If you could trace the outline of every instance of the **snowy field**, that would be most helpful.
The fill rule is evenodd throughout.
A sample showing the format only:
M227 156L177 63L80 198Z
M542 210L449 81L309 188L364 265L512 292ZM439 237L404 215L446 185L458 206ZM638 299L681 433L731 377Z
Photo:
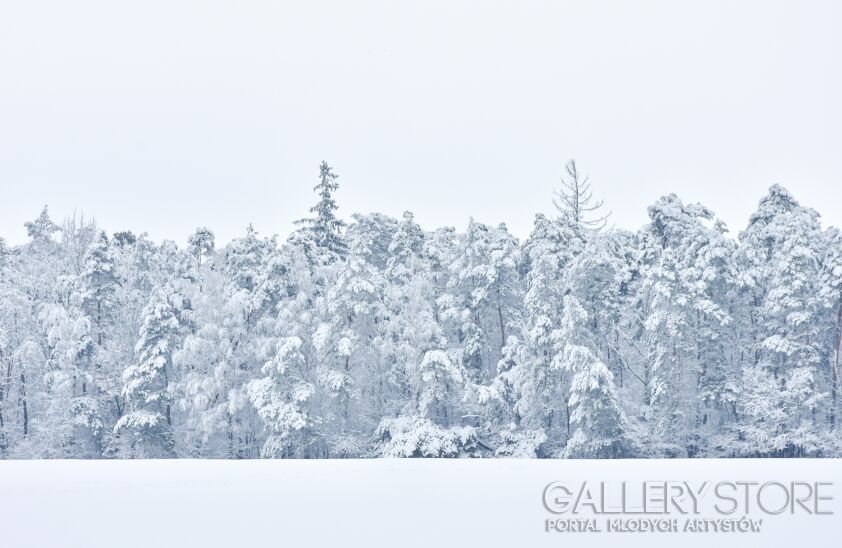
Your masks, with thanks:
M418 460L280 461L0 461L0 546L11 548L34 547L224 547L341 546L508 547L541 546L699 546L789 546L841 538L842 462L827 460L774 460L614 461ZM753 519L764 519L760 533L671 533L545 532L545 521L552 517L543 505L543 491L551 481L577 482L600 482L684 481L834 482L828 493L834 499L823 504L837 515L749 515Z

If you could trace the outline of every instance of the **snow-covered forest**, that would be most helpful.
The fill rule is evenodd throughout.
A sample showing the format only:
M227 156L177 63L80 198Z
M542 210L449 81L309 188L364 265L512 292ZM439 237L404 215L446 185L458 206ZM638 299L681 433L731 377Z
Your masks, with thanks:
M842 232L822 227L818 214L780 186L771 187L742 231L732 232L703 205L683 203L676 195L663 196L648 208L650 222L636 232L615 229L572 161L556 194L554 215L536 215L532 232L521 242L502 225L492 227L469 220L464 228L421 229L408 211L399 219L376 213L356 214L348 224L337 215L338 178L327 164L321 163L313 206L290 235L265 237L249 226L240 238L218 247L211 229L199 227L183 246L127 231L108 233L79 216L56 223L45 209L27 225L28 243L13 247L0 238L0 458L228 458L485 457L591 458L664 457L842 457L837 390L842 316Z

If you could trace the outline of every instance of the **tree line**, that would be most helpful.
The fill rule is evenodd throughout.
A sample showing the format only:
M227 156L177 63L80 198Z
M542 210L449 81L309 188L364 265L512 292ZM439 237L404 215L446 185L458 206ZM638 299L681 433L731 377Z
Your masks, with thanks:
M199 227L183 247L126 231L108 234L91 221L75 216L57 225L45 210L27 226L28 243L10 247L0 238L0 458L233 458L486 457L556 458L705 457L822 457L842 455L839 421L838 375L842 329L842 236L780 186L771 187L742 231L734 235L709 209L668 194L649 207L649 223L635 232L611 228L587 181L571 161L555 198L555 215L536 215L531 233L521 242L505 228L469 221L465 230L423 230L408 211L399 219L376 213L354 215L347 225L337 214L338 177L327 163L320 164L316 203L286 239L260 236L250 225L245 235L217 248L213 231Z

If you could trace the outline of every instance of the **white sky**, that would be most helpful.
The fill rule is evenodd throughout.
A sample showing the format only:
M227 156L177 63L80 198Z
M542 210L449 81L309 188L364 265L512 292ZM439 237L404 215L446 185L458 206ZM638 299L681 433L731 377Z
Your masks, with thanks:
M340 175L340 213L378 211L396 216L408 208L427 229L446 224L464 228L470 215L488 224L503 221L521 238L529 232L535 212L551 210L551 195L567 158L575 157L622 227L635 228L646 222L646 206L669 191L710 206L737 232L771 183L783 183L803 202L819 210L828 224L842 223L842 2L567 2L557 1L291 2L148 0L143 2L26 0L0 2L0 234L14 244L26 240L22 223L35 217L46 203L57 220L80 210L110 231L128 229L183 243L196 226L209 225L222 243L242 233L250 221L262 234L285 233L312 203L319 160L328 160Z

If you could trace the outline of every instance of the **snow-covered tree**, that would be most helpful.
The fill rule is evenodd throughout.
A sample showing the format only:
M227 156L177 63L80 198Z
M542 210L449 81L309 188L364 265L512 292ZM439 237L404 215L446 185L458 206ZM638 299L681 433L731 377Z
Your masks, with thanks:
M505 225L494 228L475 222L471 219L465 234L455 251L455 256L449 267L450 275L447 292L440 298L439 305L442 309L442 319L451 325L457 339L462 343L463 364L472 380L477 381L491 378L507 337L513 330L512 322L521 299L520 281L517 267L520 262L518 243L508 232Z
M88 318L78 311L69 311L60 305L45 305L39 313L39 321L46 334L48 369L45 375L44 384L50 395L46 412L48 427L57 444L55 456L70 458L94 458L102 456L105 423L97 395L96 376L93 370L93 357L95 345L91 335L91 324Z
M330 290L321 301L323 317L329 320L322 322L313 336L315 345L321 356L319 371L319 383L338 404L337 420L344 431L334 442L344 447L339 451L353 457L362 450L360 436L349 436L348 425L353 421L352 414L357 414L357 418L370 432L383 412L384 398L388 389L387 369L382 359L383 331L388 315L384 300L385 283L382 273L372 262L374 256L368 239L354 239L347 259Z
M510 336L497 365L497 374L489 385L467 385L466 390L467 399L477 399L483 414L485 435L495 446L495 455L504 457L533 458L546 455L545 443L548 439L544 422L529 420L542 412L532 408L539 400L536 396L536 378L540 378L535 369L536 362L530 355L526 346L516 336ZM548 400L551 394L543 394Z
M46 241L52 239L52 235L60 231L59 226L54 223L51 219L48 212L48 207L44 206L38 218L30 222L26 222L24 226L30 239L35 242Z
M565 372L551 366L558 351L558 332L561 327L564 297L568 289L566 282L572 261L582 253L587 241L585 233L572 223L567 215L552 220L540 214L535 217L533 230L523 247L523 259L521 267L526 273L526 284L523 306L522 323L529 355L524 361L525 370L519 381L519 408L526 428L544 432L548 439L547 452L554 453L564 448L565 440L573 433L570 429L570 410L567 404Z
M658 243L657 256L646 271L642 287L645 303L643 326L646 330L645 399L649 406L647 421L657 443L652 445L655 452L670 455L693 454L698 448L697 429L710 420L711 406L719 411L733 409L735 372L733 340L729 341L729 326L733 320L728 308L735 296L731 266L733 247L723 235L724 226L715 220L709 210L698 204L685 205L674 195L668 195L649 208L651 241Z
M616 394L613 375L594 352L583 327L588 325L588 315L575 296L567 295L564 301L564 314L558 338L561 348L552 365L571 374L568 403L572 410L570 417L573 433L568 441L562 454L569 458L620 458L632 455L631 443L627 433L627 421Z
M319 183L313 188L320 199L310 210L314 217L298 220L297 224L302 225L320 252L318 258L328 263L344 257L347 252L348 247L343 237L343 231L346 225L336 214L338 207L333 195L338 190L339 186L337 181L338 177L324 160L319 167Z
M127 404L128 412L120 418L115 427L115 431L127 456L142 457L160 457L173 456L174 446L170 386L172 374L172 355L180 343L189 319L190 302L166 285L154 294L144 312L144 318L136 348L137 361L123 372L123 395Z
M247 291L226 285L220 279L208 279L206 290L191 298L193 322L196 327L185 339L173 357L174 368L179 373L175 394L179 410L184 412L181 441L184 452L228 458L247 458L257 454L260 444L256 437L259 427L247 394L248 383L260 375L260 368L266 359L267 345L271 343L272 320L265 318L256 319L252 295Z
M377 429L377 439L376 454L386 457L427 457L448 458L481 456L481 449L491 449L479 439L475 427L461 426L453 412L463 390L464 376L461 365L442 350L432 350L425 353L412 380L414 401L407 406L406 414L395 418L389 417L382 420Z
M303 342L298 337L284 337L277 342L274 356L261 368L265 377L250 381L247 387L250 398L270 432L261 452L263 457L306 457L321 456L317 437L313 436L314 418L309 415L306 405L315 392L315 386L307 380L307 368L302 350Z
M203 258L207 257L213 253L215 245L215 235L211 230L205 227L199 227L188 239L188 252L196 259L198 266L201 266Z
M247 228L245 237L233 240L224 250L222 260L222 270L237 288L250 292L254 291L269 247L266 241L259 238L257 232L251 224Z
M95 329L97 344L102 345L108 327L115 320L117 304L117 289L120 283L112 256L109 241L104 231L100 231L91 244L86 254L80 282L82 287L81 307L91 320Z
M814 435L822 418L820 412L827 404L826 370L822 366L830 362L822 354L828 350L824 346L820 322L822 311L820 275L825 241L816 212L799 204L787 190L775 184L761 201L748 226L740 235L740 271L746 294L751 304L751 333L752 365L763 370L749 379L762 375L770 376L780 388L779 398L787 397L790 401L781 401L778 406L790 410L785 424L774 427L773 431L800 432L802 436L787 438L789 446L781 447L777 441L765 448L761 445L755 446L756 455L815 452ZM753 401L767 385L753 382L743 385L743 401ZM766 430L773 424L746 408L745 412L749 421L763 421L757 427ZM768 440L781 440L771 435Z

